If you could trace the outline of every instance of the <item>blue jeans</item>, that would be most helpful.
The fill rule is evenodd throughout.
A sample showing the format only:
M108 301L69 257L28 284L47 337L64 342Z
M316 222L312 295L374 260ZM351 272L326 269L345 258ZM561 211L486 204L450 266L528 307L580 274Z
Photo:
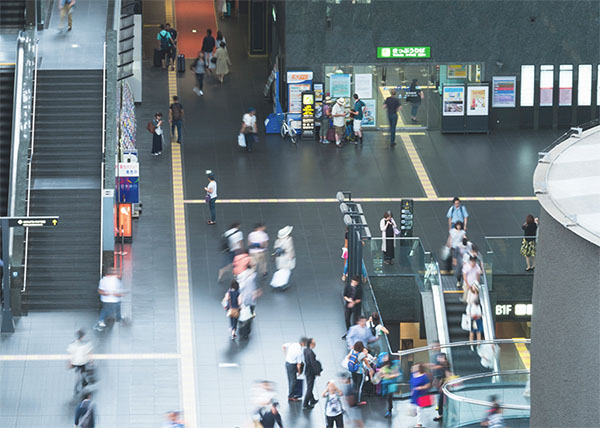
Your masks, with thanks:
M363 260L362 262L362 275L365 279L368 276L364 262ZM343 274L346 275L347 275L348 271L348 261L346 258L346 262L344 268Z
M172 120L171 129L171 133L173 138L175 134L175 128L177 128L177 142L181 143L182 135L182 120Z
M211 217L211 221L215 222L216 220L216 202L217 198L211 198L209 202L209 208Z
M99 323L104 323L106 318L114 317L117 322L121 321L121 306L120 302L108 303L110 302L102 302L102 308L98 320Z
M395 144L396 128L397 123L398 119L398 115L395 111L393 114L388 114L388 117L390 125L390 136L391 140L390 142L392 145Z
M411 103L411 116L414 118L418 117L417 116L417 112L420 105L420 103Z

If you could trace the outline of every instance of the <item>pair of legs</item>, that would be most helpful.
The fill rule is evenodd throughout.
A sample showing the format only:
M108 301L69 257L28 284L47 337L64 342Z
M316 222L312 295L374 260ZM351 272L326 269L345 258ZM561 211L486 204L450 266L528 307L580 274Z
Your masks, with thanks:
M398 114L396 112L388 114L388 118L390 126L390 144L392 147L396 145L395 141L396 133L396 129L398 118Z
M416 410L416 427L422 427L423 425L423 410L420 406L416 406L415 404Z
M194 92L199 96L204 94L203 91L203 87L204 73L195 73L196 79L196 85L194 88Z
M326 427L329 428L334 428L334 423L336 428L343 428L344 426L343 417L343 413L338 414L340 415L332 416L326 416L326 423L327 423Z
M471 327L472 327L470 332L469 333L469 341L473 341L474 339L475 334L476 336L478 341L482 341L482 331L483 327L481 318L476 319L478 320L472 320L471 324L475 323L477 328L473 328L473 324Z
M251 259L252 259L252 263L257 267L257 272L262 275L265 276L267 275L267 268L266 249L265 251L255 252L250 253Z
M315 399L313 392L314 387L315 377L314 375L306 375L307 388L305 394L303 405L305 407L313 406L319 401Z
M252 152L252 146L255 141L256 137L256 134L254 133L246 133L248 134L244 134L246 144L246 148L247 152Z
M353 122L353 130L358 140L358 143L362 144L363 142L362 125L360 120L354 119Z
M61 8L60 13L60 19L59 28L64 28L63 25L65 17L67 17L68 29L69 30L73 29L72 28L72 11L71 7L67 4L66 4Z
M437 410L438 416L434 418L434 421L438 421L442 419L443 417L443 407L444 395L442 391L440 386L438 390Z
M343 126L335 126L335 132L336 146L341 147L342 141L344 135L345 127Z
M321 143L328 144L329 142L327 139L327 133L329 129L329 119L324 117L321 121L320 133L320 137Z
M226 272L233 269L233 261L235 257L235 252L231 251L227 251L227 253L225 253L225 263L223 267L219 270L218 275L218 281L220 282L222 278L225 273Z
M535 268L535 256L525 256L526 262L527 267L526 270L530 270Z
M122 320L121 313L121 306L120 302L102 302L102 308L98 320L96 324L95 329L102 329L106 327L105 320L108 318L114 318L116 322L120 322Z
M173 46L168 49L166 57L166 64L173 70L177 55L177 51L176 47Z
M393 240L392 239L388 239L386 243L386 251L384 251L384 263L391 264L392 264L395 257L394 246Z
M360 405L362 402L362 391L364 383L364 379L365 379L364 373L358 373L354 372L356 373L352 373L352 379L353 387L357 394L357 401Z
M296 399L297 402L299 397L293 396L294 389L297 379L297 375L298 373L296 364L291 364L286 362L286 369L288 380L288 399Z
M231 338L234 339L236 338L236 333L238 321L238 318L236 317L229 317L230 321L230 324Z
M216 76L220 83L222 84L224 80L224 74L217 74L217 76Z
M162 135L159 135L155 133L153 135L152 148L152 152L150 152L154 155L158 155L162 153Z
M215 197L216 198L211 198L208 205L209 205L210 218L212 218L207 223L212 225L216 224L216 202L217 198Z
M412 121L417 121L417 114L420 103L411 103L411 117Z
M351 308L345 307L344 311L346 327L346 331L356 322L361 314L361 305L359 304L355 305ZM353 318L352 323L351 322L351 318Z
M172 140L175 134L175 129L177 129L177 143L181 143L182 137L182 131L183 121L181 120L172 120L171 126L171 130Z
M347 258L344 267L342 278L342 281L345 281L348 273L348 261ZM362 272L363 282L366 281L367 275L366 267L365 266L364 261L362 261Z

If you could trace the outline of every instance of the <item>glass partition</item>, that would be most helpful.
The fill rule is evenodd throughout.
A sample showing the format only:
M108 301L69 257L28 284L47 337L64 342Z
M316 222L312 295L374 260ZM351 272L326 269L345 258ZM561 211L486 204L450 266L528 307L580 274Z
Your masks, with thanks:
M425 262L424 258L425 252L419 238L398 237L386 239L386 242L394 242L394 257L392 265L384 262L384 255L382 249L383 239L378 237L369 239L363 247L363 258L369 276L419 275L419 271L423 275Z
M529 390L530 370L510 370L491 374L480 374L451 380L444 385L443 390L446 396L444 414L444 427L453 427L476 426L487 417L488 412L494 404L490 396L495 396L502 409L502 415L505 420L518 419L526 421L530 416Z
M526 266L524 256L521 255L521 248L523 240L523 236L508 236L502 237L496 236L484 237L488 247L486 259L486 272L493 267L493 273L496 275L531 275L532 273L525 270ZM488 279L491 279L491 275L488 274Z

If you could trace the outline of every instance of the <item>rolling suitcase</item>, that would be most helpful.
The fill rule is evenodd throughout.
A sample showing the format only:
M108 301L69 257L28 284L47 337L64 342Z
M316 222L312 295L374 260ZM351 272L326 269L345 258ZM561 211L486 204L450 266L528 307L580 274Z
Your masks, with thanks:
M327 140L331 142L335 143L336 139L335 138L335 129L332 127L330 127L327 132L326 137Z
M250 319L246 321L241 322L243 321L238 322L238 327L237 332L240 338L241 339L246 340L248 339L251 332L252 322L252 318L250 318Z
M185 72L185 57L183 54L179 54L178 56L177 54L177 72L181 73Z
M153 66L156 67L162 67L163 52L156 48L154 49L153 58Z

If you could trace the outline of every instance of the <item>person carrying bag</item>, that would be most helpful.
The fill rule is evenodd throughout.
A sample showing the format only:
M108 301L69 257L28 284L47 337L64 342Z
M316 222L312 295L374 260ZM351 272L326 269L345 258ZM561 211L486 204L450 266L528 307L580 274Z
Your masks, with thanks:
M239 285L237 281L233 280L229 289L226 293L223 300L223 305L227 312L225 313L230 320L230 326L231 340L235 340L237 337L236 333L239 315L240 315L241 302L241 298L239 289Z

